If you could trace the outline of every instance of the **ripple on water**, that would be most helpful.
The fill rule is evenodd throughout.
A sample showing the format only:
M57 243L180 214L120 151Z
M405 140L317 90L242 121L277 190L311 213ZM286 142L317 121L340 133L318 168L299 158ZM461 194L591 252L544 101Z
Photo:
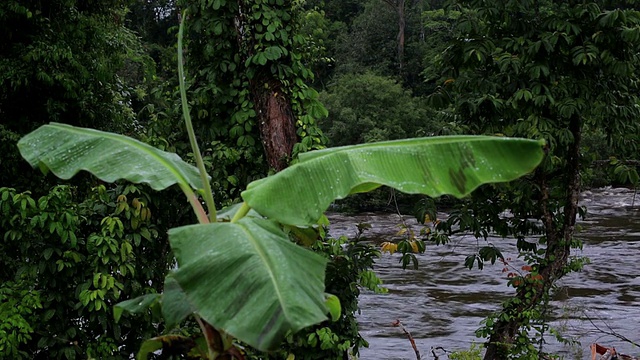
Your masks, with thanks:
M448 350L468 348L473 341L484 342L474 336L481 320L491 312L498 309L500 302L512 294L514 290L506 287L501 265L488 266L482 271L468 270L462 266L465 256L475 251L477 245L472 236L454 238L453 243L443 246L428 245L426 254L419 256L420 266L418 270L401 270L397 255L391 256L386 254L377 263L376 270L390 290L389 294L381 295L364 292L361 296L361 314L359 318L362 334L370 343L370 348L361 350L361 359L416 359L410 344L400 329L389 325L398 318L413 335L423 358L430 358L430 347L442 346ZM609 327L639 343L640 295L640 210L631 207L633 200L633 191L612 188L584 193L582 203L588 206L588 218L580 222L582 229L580 236L584 241L584 251L576 253L591 258L591 263L581 272L571 274L563 279L552 303L553 325L561 329L568 336L577 337L582 343L581 348L569 348L557 343L550 344L546 350L569 356L582 349L583 356L589 354L588 346L593 341L614 346L622 353L639 354L639 350L611 336L606 336L593 325L605 330ZM330 233L334 236L344 235L351 236L356 234L355 223L368 222L374 226L367 235L379 242L394 237L400 218L396 215L369 213L350 217L337 214L329 214L332 225ZM515 267L519 268L515 246L498 239L489 239L492 243L498 245L506 257L511 257ZM407 223L412 226L418 225L411 217L406 217ZM444 218L447 214L439 214L439 218ZM634 205L640 206L640 198Z

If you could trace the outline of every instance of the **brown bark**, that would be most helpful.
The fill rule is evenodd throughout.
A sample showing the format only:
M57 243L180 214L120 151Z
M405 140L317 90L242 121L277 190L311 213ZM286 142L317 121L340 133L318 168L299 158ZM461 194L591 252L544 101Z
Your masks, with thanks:
M567 191L563 211L564 219L560 228L554 220L554 216L548 206L550 189L547 181L548 175L541 172L538 175L538 181L542 194L540 202L547 244L544 262L540 265L539 272L542 277L541 283L532 283L520 288L515 296L520 301L516 303L511 303L502 312L509 315L508 320L498 319L493 327L484 358L485 360L502 359L506 358L510 347L515 341L520 328L527 319L521 315L527 311L541 305L556 280L564 274L570 253L571 243L575 228L580 188L579 167L580 155L579 151L581 140L581 121L578 115L570 119L569 129L574 137L574 142L569 146L566 169L567 183L566 181ZM526 296L531 291L533 295Z
M255 109L258 119L261 138L268 164L277 171L280 171L287 167L294 146L297 141L297 137L295 124L295 120L289 99L284 94L281 90L281 83L276 79L269 79L263 82L255 81L250 85Z
M283 85L276 75L272 74L267 66L266 68L256 72L249 85L252 99L257 117L260 133L260 137L264 150L267 162L271 168L280 171L287 167L297 138L295 123L295 118L290 100L282 89ZM242 49L254 49L254 40L247 35L246 30L249 26L245 15L250 12L245 8L252 5L243 1L239 1L238 13L234 20L238 47Z

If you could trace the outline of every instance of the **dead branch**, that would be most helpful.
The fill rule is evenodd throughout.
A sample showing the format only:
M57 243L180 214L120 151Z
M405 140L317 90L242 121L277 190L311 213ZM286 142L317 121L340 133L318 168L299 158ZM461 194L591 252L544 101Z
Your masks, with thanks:
M592 325L595 329L604 334L612 336L617 338L623 341L631 344L637 347L640 347L640 343L638 343L618 333L613 329L611 327L607 322L602 319L598 319L603 322L608 329L609 330L604 330L599 327L587 313L583 311L584 316Z
M416 355L416 359L419 360L421 359L420 353L411 334L406 329L399 320L395 320L392 324L393 327L400 327L405 334L406 334L409 339L412 346Z

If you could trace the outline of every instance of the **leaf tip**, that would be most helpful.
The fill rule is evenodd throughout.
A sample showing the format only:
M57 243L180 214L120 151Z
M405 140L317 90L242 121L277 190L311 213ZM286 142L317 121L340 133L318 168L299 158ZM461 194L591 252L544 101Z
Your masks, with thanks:
M113 312L115 322L118 323L120 319L123 312L123 308L115 304Z
M47 175L49 172L49 168L44 162L40 161L37 164L37 166L41 172L45 175Z

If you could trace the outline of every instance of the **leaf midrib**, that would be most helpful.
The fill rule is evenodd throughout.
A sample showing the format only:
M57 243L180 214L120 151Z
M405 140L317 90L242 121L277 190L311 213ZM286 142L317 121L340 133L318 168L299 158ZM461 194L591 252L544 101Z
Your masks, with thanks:
M452 135L450 136L428 137L392 140L380 142L341 146L303 153L299 155L300 162L304 162L332 154L338 153L342 151L364 150L373 148L375 149L393 147L398 147L402 148L412 144L420 143L420 146L428 146L444 144L450 144L468 141L477 142L500 139L514 139L509 137L505 137L464 135Z
M111 133L75 127L69 125L58 123L52 123L44 126L47 127L51 127L57 130L63 129L72 133L74 132L78 134L95 138L103 137L113 141L132 146L140 150L149 155L170 171L179 180L174 183L179 183L186 186L195 186L195 184L191 184L177 168L169 161L154 151L163 151L147 144L145 144L137 140L124 136L119 136ZM90 169L82 169L80 170L91 171ZM99 132L99 134L95 134L95 132Z
M268 260L269 258L265 252L260 245L260 242L255 239L250 230L249 232L248 226L240 222L234 224L237 224L245 234L247 238L258 254L266 268L273 285L276 294L281 308L282 308L284 316L289 320L289 315L287 309L284 305L284 298L278 285L275 274L272 270L270 266L266 265L270 263ZM262 230L267 231L271 233L271 231L262 227L261 225L255 224L256 226L260 226Z

